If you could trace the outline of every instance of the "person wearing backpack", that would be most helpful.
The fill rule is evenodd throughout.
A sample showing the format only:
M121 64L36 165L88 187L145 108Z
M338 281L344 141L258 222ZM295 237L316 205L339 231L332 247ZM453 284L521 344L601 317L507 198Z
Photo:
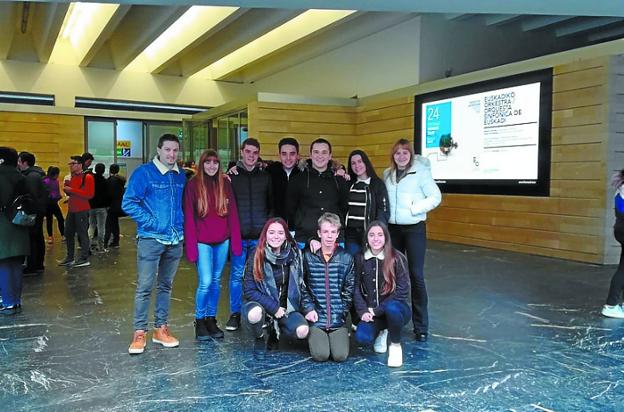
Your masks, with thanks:
M28 227L13 224L7 211L17 196L27 193L24 176L16 169L18 156L16 149L0 146L0 245L0 290L2 297L2 304L0 310L0 315L13 315L21 311L22 265L25 256L30 255L30 247Z
M25 183L32 194L36 209L36 215L35 224L29 228L30 250L30 254L26 259L26 266L24 269L24 275L34 275L43 273L44 269L45 247L45 241L43 231L43 222L47 207L49 193L43 181L45 173L41 168L35 165L36 160L35 156L31 153L23 151L19 153L17 161L17 167L25 178Z

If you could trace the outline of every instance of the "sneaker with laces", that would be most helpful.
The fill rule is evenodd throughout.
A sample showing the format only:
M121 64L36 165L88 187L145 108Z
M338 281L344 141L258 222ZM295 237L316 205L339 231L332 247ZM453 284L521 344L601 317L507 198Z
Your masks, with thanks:
M142 330L138 330L134 332L133 339L130 345L128 350L129 354L139 354L143 353L146 345L146 332Z
M389 367L401 367L403 363L402 348L400 343L390 343L388 350L388 359L387 363Z
M72 266L74 263L74 259L72 258L66 257L66 258L58 262L58 265L61 266Z
M232 313L226 325L226 330L230 331L234 331L239 329L240 327L241 317L240 313Z
M170 334L169 330L167 325L163 325L158 328L155 328L152 338L152 342L160 344L167 348L171 348L179 346L179 340Z
M80 259L82 260L77 260L73 265L73 267L83 267L90 266L90 261L86 259Z
M387 349L387 339L388 331L389 330L385 329L381 331L380 332L375 340L374 345L374 351L377 353L386 353Z
M624 308L620 305L611 306L609 305L604 305L601 312L603 316L614 318L624 319Z

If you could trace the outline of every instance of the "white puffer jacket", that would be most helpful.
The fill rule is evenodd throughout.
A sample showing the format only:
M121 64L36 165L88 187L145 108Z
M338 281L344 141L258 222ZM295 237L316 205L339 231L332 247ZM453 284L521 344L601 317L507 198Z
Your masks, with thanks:
M396 174L389 168L384 171L384 181L387 188L390 207L390 216L389 223L405 225L415 224L426 220L426 213L438 206L441 201L441 193L431 174L431 169L429 160L419 155L415 155L413 164L402 179L397 184L396 179Z

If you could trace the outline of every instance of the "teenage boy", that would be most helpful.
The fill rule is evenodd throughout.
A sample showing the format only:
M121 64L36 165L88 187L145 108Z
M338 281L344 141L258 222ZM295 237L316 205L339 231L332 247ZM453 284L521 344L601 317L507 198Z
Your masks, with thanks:
M230 286L230 317L226 325L226 330L233 331L240 328L240 317L242 302L242 285L245 263L248 255L255 250L260 233L268 217L272 216L273 202L272 187L270 175L265 171L261 169L261 165L258 161L260 152L260 143L254 138L248 138L242 142L242 147L240 151L241 159L237 162L235 170L231 171L230 176L238 210L241 231L242 245L242 252L240 256L231 255Z
M157 154L152 161L137 168L131 176L128 186L122 201L122 208L137 224L137 283L134 301L134 336L129 348L130 355L143 353L146 343L146 335L148 327L148 311L155 280L157 281L154 329L152 341L168 348L179 346L179 341L169 331L167 323L169 312L172 285L183 250L183 220L182 198L186 179L184 174L178 167L176 162L180 146L177 136L170 134L164 134L158 139Z
M43 233L43 219L47 208L48 198L48 191L43 182L46 173L39 167L35 165L36 159L33 153L25 152L20 152L18 156L17 165L18 169L25 178L26 184L30 193L34 193L34 200L37 207L35 224L29 228L30 255L26 257L26 266L23 271L24 276L33 275L42 273L44 270L45 246L45 241Z
M305 243L316 236L318 218L325 213L333 213L339 216L345 216L348 209L348 184L344 178L336 175L329 165L332 157L332 148L330 142L322 138L318 138L310 145L310 158L307 162L305 170L297 175L289 182L286 199L286 212L289 218L289 224L294 225L295 233L295 238L300 248L304 247Z
M354 282L354 264L352 256L336 244L339 234L341 225L339 217L332 213L324 213L318 220L318 235L320 239L321 247L315 252L311 252L307 247L304 252L304 280L305 286L302 292L302 299L305 317L311 324L308 341L311 357L318 362L327 361L330 357L337 362L344 361L349 355L349 336L345 321L350 309L353 300Z
M106 227L104 241L104 248L119 248L119 239L120 235L119 224L119 217L123 215L121 205L125 187L126 180L123 176L119 175L120 168L118 164L112 164L109 168L109 177L107 180L107 188L110 201L110 206L108 210L106 221Z
M63 190L69 198L68 203L68 211L65 222L65 233L67 248L67 255L58 265L65 266L81 267L90 265L89 259L89 250L90 244L88 234L88 228L90 204L89 201L94 195L94 180L92 174L83 172L83 157L76 155L71 157L68 165L70 169L70 176L65 178ZM75 245L75 238L77 234L80 246L80 254L78 259L74 261Z
M299 157L299 143L295 138L289 136L280 140L278 144L278 149L280 161L271 163L266 169L271 176L273 193L273 203L275 211L275 216L281 217L288 222L288 216L286 210L286 196L289 183L293 178L301 172L298 167ZM294 231L294 224L289 221L289 228Z

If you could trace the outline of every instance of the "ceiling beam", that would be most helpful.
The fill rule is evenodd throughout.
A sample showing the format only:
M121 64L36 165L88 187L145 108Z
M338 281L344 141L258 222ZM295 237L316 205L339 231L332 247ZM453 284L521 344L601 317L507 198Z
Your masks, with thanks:
M176 60L171 60L159 68L154 73L189 76L194 74L248 43L258 38L300 14L304 10L288 10L254 9L239 14L237 19L219 31L211 33L203 39L203 42L192 48L186 49Z
M226 77L225 80L230 80L248 83L257 81L306 61L330 52L346 45L403 23L417 18L418 14L408 13L381 13L371 12L361 14L335 27L330 31L326 31L294 43L291 47L281 52L276 53Z
M497 26L507 24L517 20L523 16L512 14L498 14L496 15L489 15L485 16L485 24L488 26Z
M618 26L602 31L597 31L590 34L587 38L589 42L595 42L620 38L624 38L624 25L616 25Z
M612 17L610 18L590 18L584 19L576 23L572 23L556 29L555 33L557 37L561 37L578 34L587 31L595 29L601 27L613 24L622 21L622 18Z
M80 67L85 67L90 65L94 58L101 50L117 28L119 26L126 15L131 8L131 5L120 5L97 38L93 43L85 55L80 63Z
M8 57L11 47L15 31L18 30L17 18L18 14L18 3L12 3L7 2L3 3L0 3L0 60L4 60Z
M122 70L187 10L190 6L167 6L135 5L126 12L121 21L100 50L91 56L90 66L104 67L108 68L112 67L118 70Z
M525 18L522 22L521 25L523 31L531 31L545 28L574 18L574 16L534 16Z
M164 5L212 5L235 6L244 8L325 9L358 10L363 11L383 11L425 13L470 14L569 15L588 16L624 16L624 7L621 1L615 0L517 0L509 0L505 1L497 0L438 0L434 1L418 0L309 0L155 0L122 0L118 2L129 4L140 2L144 3Z
M69 7L69 3L31 3L35 8L32 23L32 35L33 43L38 55L39 61L43 63L47 63L53 50L64 20L66 14Z

